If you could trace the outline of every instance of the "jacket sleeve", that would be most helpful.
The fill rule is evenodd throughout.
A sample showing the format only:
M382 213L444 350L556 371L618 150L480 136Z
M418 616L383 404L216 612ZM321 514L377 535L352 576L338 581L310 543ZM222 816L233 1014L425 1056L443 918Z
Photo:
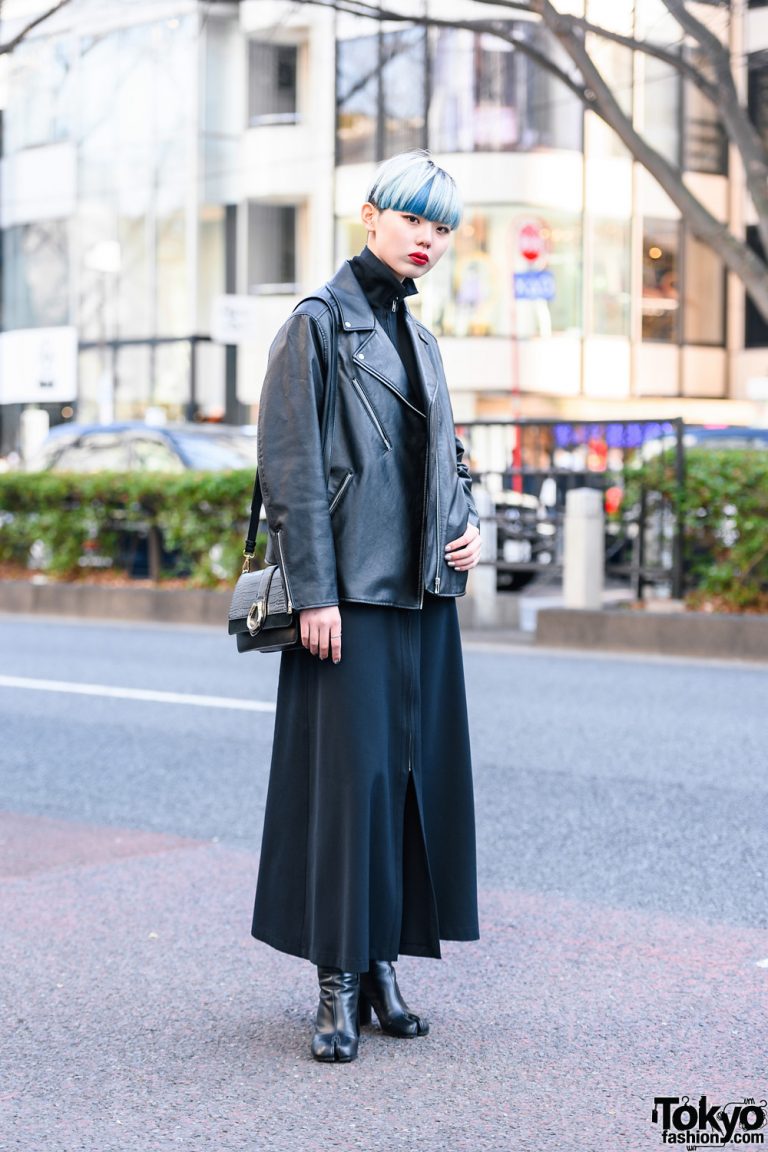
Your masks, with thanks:
M265 508L275 559L280 562L289 595L295 609L338 605L335 551L322 458L321 427L327 340L316 319L305 313L293 313L283 325L272 344L260 402L258 422L258 462Z
M468 522L474 524L479 530L480 526L480 518L472 494L472 480L470 471L467 465L463 460L465 450L462 442L457 435L455 441L456 449L457 471L463 487L468 507Z

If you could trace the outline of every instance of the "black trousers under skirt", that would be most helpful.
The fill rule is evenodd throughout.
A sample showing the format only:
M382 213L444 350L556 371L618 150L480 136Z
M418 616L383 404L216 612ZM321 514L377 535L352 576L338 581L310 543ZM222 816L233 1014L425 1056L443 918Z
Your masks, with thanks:
M342 602L342 660L337 666L302 651L282 654L274 740L252 932L255 937L284 952L347 971L366 971L371 959L396 959L399 954L440 957L440 939L473 940L478 938L474 813L470 752L460 635L455 600L426 595L422 611Z

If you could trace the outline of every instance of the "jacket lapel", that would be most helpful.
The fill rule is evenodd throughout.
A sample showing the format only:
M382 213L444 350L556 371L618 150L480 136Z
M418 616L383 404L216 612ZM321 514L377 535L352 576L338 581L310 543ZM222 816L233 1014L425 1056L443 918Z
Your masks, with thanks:
M429 348L428 342L409 312L407 312L407 326L414 348L416 361L420 377L420 382L425 404L425 412L429 409L435 397L439 381L434 361Z
M405 368L387 333L377 324L374 330L366 335L353 354L355 365L360 370L373 376L395 394L402 402L423 415L425 409L417 406L421 403L421 388L413 403L408 397L409 384Z

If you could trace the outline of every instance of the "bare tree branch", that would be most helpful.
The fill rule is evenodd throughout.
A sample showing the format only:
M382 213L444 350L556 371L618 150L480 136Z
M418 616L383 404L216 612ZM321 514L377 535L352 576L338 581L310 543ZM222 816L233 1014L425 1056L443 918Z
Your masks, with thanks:
M0 45L0 55L11 53L24 39L31 31L55 14L68 4L71 0L59 0L53 6L33 19L16 34L12 39L5 43Z
M756 213L758 230L764 251L768 254L768 158L764 144L740 101L733 77L729 49L703 23L690 13L681 0L663 0L665 6L685 31L706 52L714 70L719 93L717 105L728 136L740 155L744 168L746 182Z
M534 0L541 10L542 18L577 66L588 87L594 94L594 110L611 126L633 155L654 177L680 211L683 218L696 236L715 250L722 258L725 264L744 284L763 315L768 317L768 270L765 263L740 239L733 235L726 224L716 219L687 187L679 169L673 166L642 138L618 104L610 88L590 58L581 38L570 33L568 23L554 7L550 0Z

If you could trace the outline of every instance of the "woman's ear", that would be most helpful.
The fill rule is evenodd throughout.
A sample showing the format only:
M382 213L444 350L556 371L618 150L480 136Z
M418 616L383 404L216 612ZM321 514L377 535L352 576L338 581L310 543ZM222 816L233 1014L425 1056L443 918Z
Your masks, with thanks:
M370 202L366 202L362 205L361 212L361 219L368 232L374 232L379 212L378 208Z

